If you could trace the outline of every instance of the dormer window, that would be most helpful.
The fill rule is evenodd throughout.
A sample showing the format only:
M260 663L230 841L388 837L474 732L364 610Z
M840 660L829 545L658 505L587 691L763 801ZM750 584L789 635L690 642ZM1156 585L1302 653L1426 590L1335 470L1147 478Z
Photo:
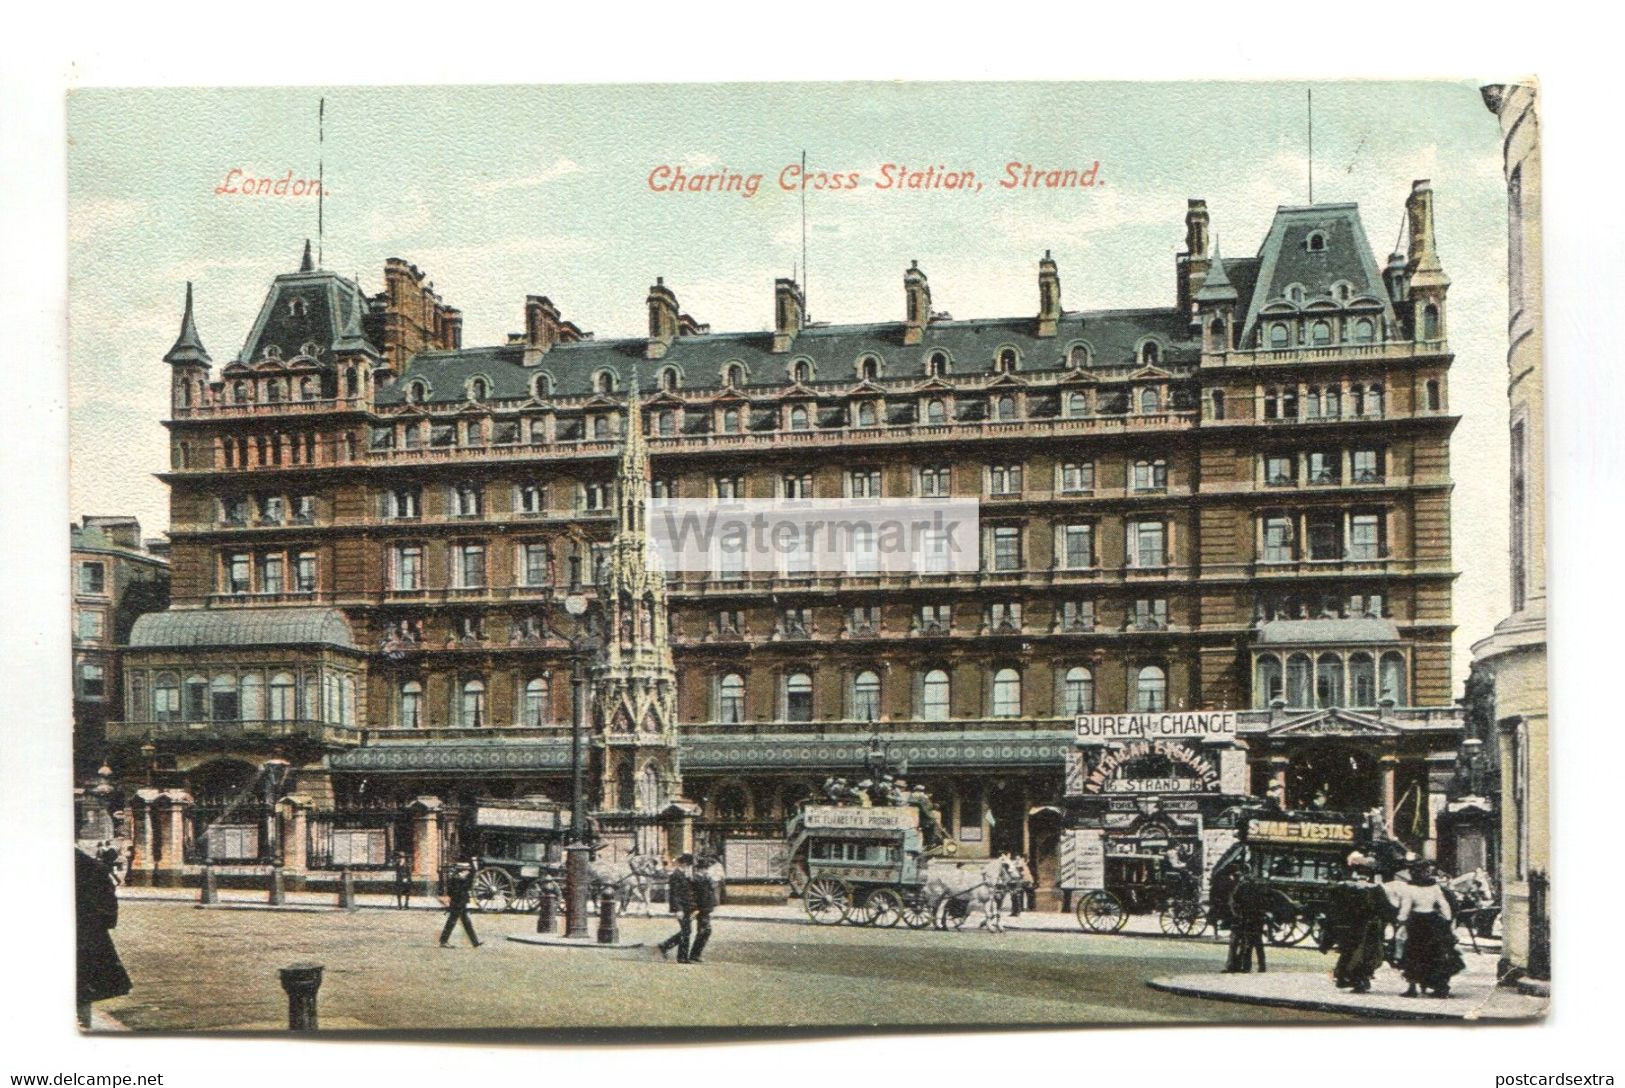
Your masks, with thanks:
M1071 346L1068 353L1068 364L1075 369L1086 368L1089 364L1089 350L1086 346L1080 344Z
M269 344L265 347L264 354L264 358L268 360L281 360L281 354L280 347L274 344Z
M1309 233L1305 242L1305 247L1308 252L1322 252L1326 249L1327 241L1324 232L1316 230Z
M299 354L304 357L310 358L314 358L318 355L319 351L318 345L312 341L306 341L301 345Z
M948 358L946 353L938 351L932 354L928 361L928 375L934 377L941 377L946 376L948 369Z
M289 299L288 304L288 311L290 316L297 317L302 317L306 315L307 311L307 305L305 300L300 297L294 297Z
M1007 348L1000 351L996 359L995 366L996 371L1000 373L1009 373L1015 369L1017 358L1014 350Z
M615 375L608 371L600 371L596 377L596 391L601 394L611 394L615 392Z
M811 366L806 360L799 360L792 366L792 380L798 384L803 384L811 380Z
M539 400L547 398L552 392L552 381L549 375L545 373L537 373L532 382L532 396Z
M861 380L868 381L877 379L879 375L879 359L871 354L862 358L859 363L859 376Z
M1157 366L1160 359L1160 350L1158 344L1154 341L1147 341L1142 345L1140 353L1140 364L1146 366Z
M428 390L426 384L421 381L414 381L408 384L407 393L407 398L410 403L419 404L423 403L426 399Z
M724 373L724 385L731 387L738 387L744 385L744 369L742 365L736 363L728 365Z
M476 402L485 400L489 394L489 387L487 381L482 378L475 378L469 382L468 393L469 399Z
M667 367L660 374L660 387L664 392L675 392L680 386L680 376L675 367Z
M1333 293L1335 298L1341 303L1347 303L1351 297L1352 291L1350 285L1344 282L1340 282L1335 285Z

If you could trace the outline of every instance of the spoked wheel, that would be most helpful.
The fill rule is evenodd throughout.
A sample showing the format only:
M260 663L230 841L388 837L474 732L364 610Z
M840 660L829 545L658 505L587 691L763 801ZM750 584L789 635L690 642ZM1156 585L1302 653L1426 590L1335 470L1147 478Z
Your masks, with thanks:
M882 928L895 927L903 917L904 908L901 896L895 891L883 888L871 892L865 903L869 913L869 924Z
M820 877L810 881L804 893L804 906L813 923L827 925L839 924L847 915L851 901L849 890L844 882L831 877Z
M517 882L510 902L510 909L521 912L529 913L537 910L540 902L540 888L541 882L537 880L525 880Z
M901 913L902 921L911 929L923 929L931 926L933 920L931 908L922 895L916 891L903 898Z
M1109 892L1098 890L1087 894L1078 905L1076 913L1081 926L1087 930L1097 933L1114 933L1126 926L1127 912L1121 901Z
M478 871L473 880L471 895L474 906L482 912L500 912L507 909L513 895L513 881L507 873L499 869L484 868Z
M1159 923L1164 933L1179 936L1191 936L1199 932L1205 925L1205 916L1201 904L1194 900L1174 900L1159 913Z
M860 889L853 894L853 899L848 908L845 920L848 924L860 926L872 924L874 920L874 892L865 893Z
M1285 921L1268 923L1264 929L1265 936L1269 943L1276 946L1288 946L1295 945L1303 941L1310 931L1310 921L1300 915Z

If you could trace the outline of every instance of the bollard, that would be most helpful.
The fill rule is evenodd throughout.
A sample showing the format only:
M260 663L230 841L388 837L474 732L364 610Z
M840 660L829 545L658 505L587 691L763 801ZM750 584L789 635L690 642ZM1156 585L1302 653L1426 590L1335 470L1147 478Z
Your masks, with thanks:
M274 866L269 870L268 903L277 906L284 905L286 897L283 871L281 867Z
M281 984L288 997L288 1031L314 1031L318 1029L317 994L322 982L323 965L303 962L290 965L279 970Z
M598 919L597 944L618 944L618 924L616 914L616 902L613 894L607 893L600 898Z
M550 890L543 890L539 897L538 915L536 933L554 933L556 926L557 902L555 894Z
M352 871L347 868L341 871L338 905L341 909L353 910L357 909L355 894L354 879Z
M218 892L217 879L212 865L207 864L203 866L199 901L203 904L214 904L218 902Z

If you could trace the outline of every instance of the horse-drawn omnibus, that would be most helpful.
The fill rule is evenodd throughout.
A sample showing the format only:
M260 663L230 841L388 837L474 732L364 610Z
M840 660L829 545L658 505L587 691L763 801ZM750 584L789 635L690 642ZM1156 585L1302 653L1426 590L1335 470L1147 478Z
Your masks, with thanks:
M800 889L807 914L816 923L891 926L901 920L913 929L931 925L931 915L923 900L925 849L918 810L914 805L869 806L808 803L788 819L786 856L789 860L791 887Z
M471 847L469 854L476 867L470 900L481 911L536 910L543 890L559 895L564 873L564 846L570 834L571 816L570 807L541 796L510 800L480 800L475 803L462 834Z
M1345 812L1251 812L1240 821L1238 845L1241 849L1233 858L1221 859L1221 864L1237 863L1290 898L1300 908L1293 919L1279 921L1266 931L1270 942L1281 945L1298 944L1321 924L1336 883L1350 878L1346 859L1351 852L1373 850L1373 835L1367 818Z

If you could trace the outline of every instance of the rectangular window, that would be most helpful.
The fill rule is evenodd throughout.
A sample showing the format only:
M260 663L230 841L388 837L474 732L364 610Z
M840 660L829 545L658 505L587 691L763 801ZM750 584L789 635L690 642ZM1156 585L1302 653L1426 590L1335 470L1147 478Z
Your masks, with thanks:
M523 584L532 587L546 586L549 581L549 556L547 544L538 542L532 542L522 545L522 570Z
M486 583L485 550L483 544L471 543L457 546L455 553L456 588L482 588Z
M1020 632L1022 625L1022 602L995 602L988 606L988 626L991 632Z
M316 555L312 552L302 552L297 555L295 569L295 591L301 593L315 593L317 585Z
M918 616L919 627L922 633L947 633L951 628L951 618L952 606L948 604L920 605Z
M1094 487L1094 462L1074 462L1062 464L1060 490L1065 494L1074 494L1091 492Z
M77 633L79 638L86 640L102 639L104 631L103 613L96 610L80 610L77 615Z
M876 606L861 606L849 609L848 622L850 630L856 633L870 634L878 631L880 624L880 609Z
M995 496L1006 496L1021 495L1023 488L1023 465L993 465L989 470L989 493Z
M1271 516L1265 518L1263 526L1263 548L1262 561L1271 563L1290 562L1293 558L1293 536L1291 519L1285 516Z
M1093 549L1093 526L1089 524L1065 525L1063 532L1062 565L1066 570L1081 570L1094 566Z
M1308 482L1313 485L1335 485L1341 482L1341 454L1337 451L1315 451L1308 454Z
M805 637L811 633L811 624L810 611L805 608L785 608L782 613L781 623L783 630L786 635Z
M423 425L419 423L410 423L405 426L404 433L404 448L410 450L420 449L423 445Z
M1093 600L1070 600L1062 603L1060 613L1060 629L1065 632L1083 632L1093 630L1095 623L1095 609Z
M745 478L740 475L727 475L714 478L716 497L720 500L736 500L745 498Z
M1382 557L1382 518L1376 514L1358 514L1351 517L1348 555L1350 560L1375 560Z
M494 421L492 432L492 445L513 445L518 443L520 439L520 429L518 421L512 420Z
M1167 599L1158 598L1135 600L1132 618L1133 627L1137 630L1165 630L1167 626Z
M281 496L271 495L258 498L259 513L258 518L260 524L273 525L282 523L285 515L285 501Z
M454 516L467 517L480 516L483 512L483 492L478 486L464 484L455 487L452 492L452 512Z
M455 426L451 424L433 424L430 429L430 446L436 448L450 447L455 444L456 430Z
M1343 558L1342 535L1342 518L1340 513L1320 513L1311 515L1308 520L1307 530L1309 549L1309 559L1315 561L1338 560Z
M742 635L745 629L742 610L719 610L716 616L716 630L720 634Z
M226 567L226 589L229 594L248 594L251 588L251 556L245 553L237 553L229 556Z
M588 483L583 485L583 508L587 511L603 511L609 508L609 485L604 483Z
M105 697L105 669L101 664L85 663L81 667L81 696L86 699L101 699Z
M314 495L299 495L293 501L293 511L292 520L299 524L314 524L316 514L316 500Z
M876 498L881 497L881 474L879 470L860 469L849 471L850 498Z
M813 479L810 473L798 475L784 475L781 480L782 496L788 500L804 500L813 498Z
M418 487L393 489L386 493L385 506L386 516L390 518L416 518L421 516L421 492Z
M546 492L543 486L532 484L523 484L516 487L515 502L516 510L520 513L530 515L536 515L544 512L546 504Z
M101 595L105 593L105 567L103 563L97 562L81 562L79 566L79 593L91 595Z
M924 497L949 497L951 487L951 470L947 467L923 467L919 473L919 496Z
M284 556L279 553L267 553L259 556L259 592L266 594L281 594L284 590Z
M394 428L389 425L374 425L369 428L369 451L386 451L394 448Z
M998 572L1019 571L1022 565L1021 548L1021 531L1019 527L999 526L992 529L993 553L992 570Z
M1130 521L1127 526L1127 552L1128 566L1139 568L1158 568L1166 566L1166 527L1163 521Z
M1272 487L1293 486L1296 482L1295 459L1289 455L1268 455L1265 460L1265 484Z
M394 559L394 575L393 588L399 591L410 591L422 589L423 550L421 545L413 544L396 545Z
M1355 449L1351 455L1352 483L1377 483L1383 481L1384 475L1381 451L1377 449Z
M1139 461L1133 465L1133 488L1137 491L1165 491L1167 484L1166 462L1161 460Z
M245 498L238 496L234 496L221 499L221 521L228 526L239 526L246 525L248 517L248 504Z
M650 481L651 495L652 500L668 500L677 498L679 494L678 480L670 478L657 478Z

